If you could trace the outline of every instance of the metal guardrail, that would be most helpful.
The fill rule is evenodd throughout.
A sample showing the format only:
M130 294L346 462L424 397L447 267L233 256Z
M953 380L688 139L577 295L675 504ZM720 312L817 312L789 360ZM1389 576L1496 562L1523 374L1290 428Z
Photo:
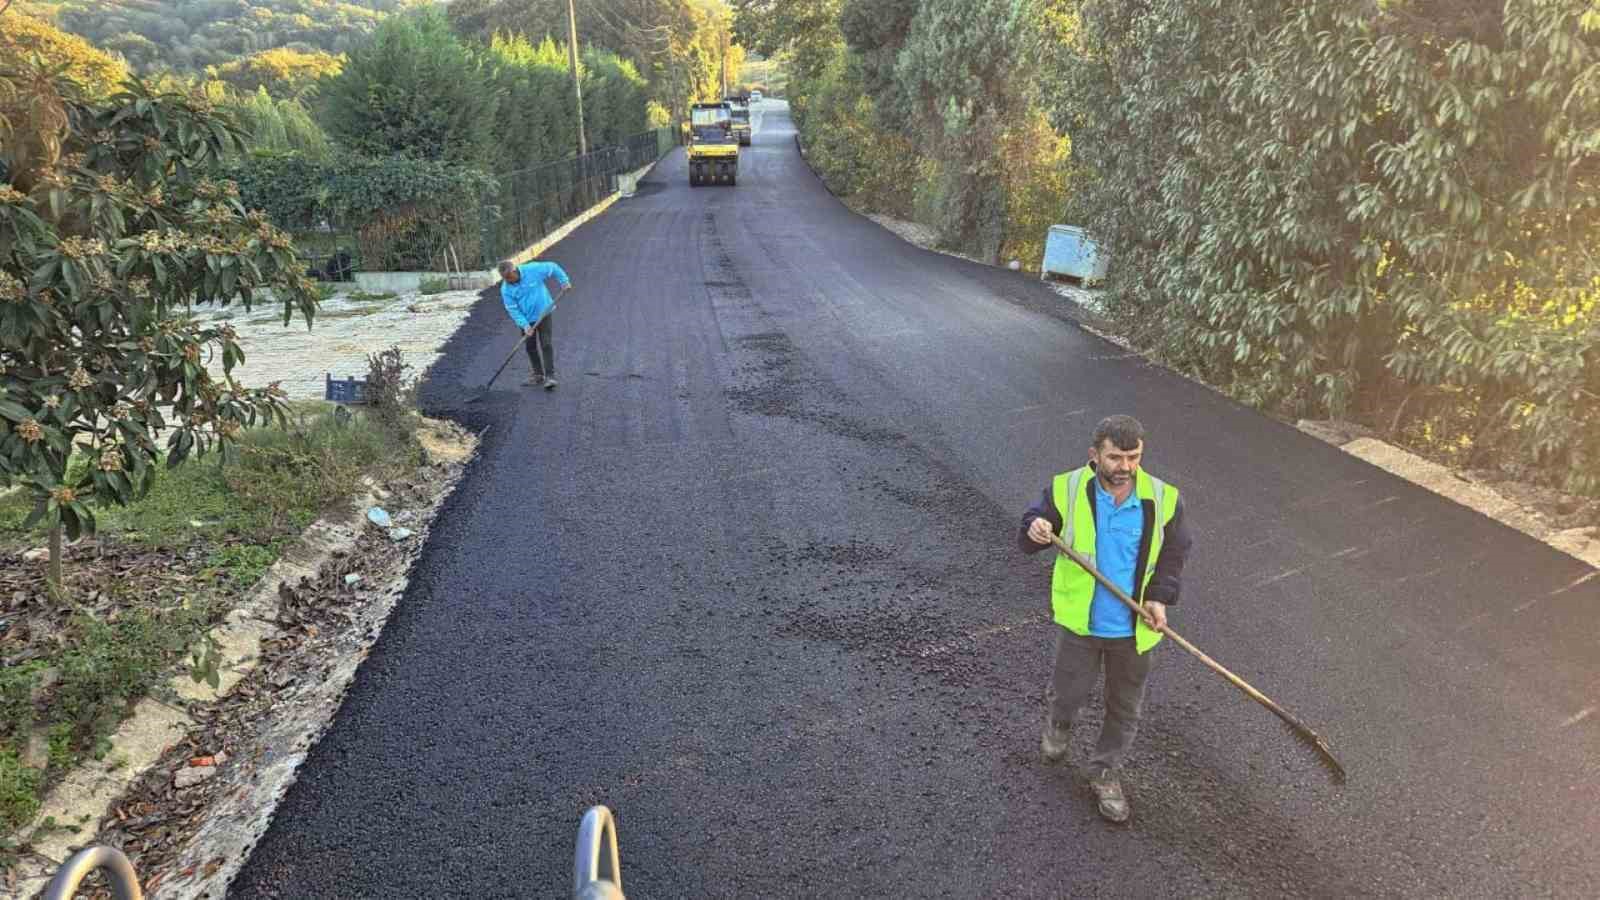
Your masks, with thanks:
M587 811L581 823L576 846L574 869L574 894L577 900L624 900L615 819L609 808L603 805L596 805ZM602 874L603 864L610 874Z
M103 845L97 845L80 850L65 862L47 886L41 900L71 900L83 880L96 870L104 870L113 893L117 900L142 900L143 894L131 862L119 849Z
M588 810L581 821L575 849L574 866L574 897L578 900L624 900L615 817L607 806L597 805ZM116 900L144 900L135 870L127 856L118 849L103 844L81 849L65 862L47 886L40 900L72 900L82 882L95 870L104 870Z

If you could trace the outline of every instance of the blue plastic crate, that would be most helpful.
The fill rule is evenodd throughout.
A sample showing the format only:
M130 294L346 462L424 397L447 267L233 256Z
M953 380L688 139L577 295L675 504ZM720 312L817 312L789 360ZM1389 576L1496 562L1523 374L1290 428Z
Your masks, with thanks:
M1041 272L1042 278L1061 277L1073 278L1085 283L1096 283L1106 278L1108 259L1080 227L1056 225L1049 228Z
M326 373L325 378L325 399L332 402L347 405L366 405L369 401L367 395L367 380L348 377L342 380L336 380L332 378L331 373Z

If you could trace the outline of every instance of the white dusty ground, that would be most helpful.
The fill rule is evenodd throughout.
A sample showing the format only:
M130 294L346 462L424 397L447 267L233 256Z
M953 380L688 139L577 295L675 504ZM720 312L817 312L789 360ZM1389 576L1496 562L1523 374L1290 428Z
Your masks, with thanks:
M298 316L288 327L283 325L281 307L258 304L248 313L240 306L201 313L204 318L229 320L238 331L247 361L233 372L235 378L248 387L262 387L277 379L293 400L322 399L325 375L331 372L336 379L352 376L362 379L368 372L367 356L398 345L413 376L422 374L437 358L439 350L478 300L477 291L454 291L431 295L407 293L383 300L340 294L323 302L310 330ZM214 374L220 376L220 363L212 364Z

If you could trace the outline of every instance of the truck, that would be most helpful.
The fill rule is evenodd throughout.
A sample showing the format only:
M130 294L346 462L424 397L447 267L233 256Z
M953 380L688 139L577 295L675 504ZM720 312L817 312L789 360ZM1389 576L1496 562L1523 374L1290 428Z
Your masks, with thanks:
M741 146L751 146L753 137L750 106L748 98L743 95L730 95L723 98L726 103L730 106L732 119L732 132Z
M733 131L733 109L727 102L693 104L690 111L690 136L687 150L690 182L691 186L710 184L736 185L740 143Z

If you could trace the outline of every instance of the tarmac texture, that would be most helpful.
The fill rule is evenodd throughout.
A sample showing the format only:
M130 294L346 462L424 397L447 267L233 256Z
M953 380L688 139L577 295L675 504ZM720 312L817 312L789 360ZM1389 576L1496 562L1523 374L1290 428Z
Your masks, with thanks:
M1600 588L1584 564L1147 362L1076 327L1061 298L1030 278L917 249L839 204L804 164L787 113L772 110L744 156L737 188L689 188L681 150L658 166L639 191L547 252L576 282L555 313L558 390L523 388L518 360L490 393L479 390L517 338L491 289L445 348L423 401L483 433L481 456L441 514L401 604L230 894L238 898L569 897L576 824L591 803L616 811L629 897L1590 896L1599 877L1600 660L1591 623ZM1099 724L1098 699L1084 713L1071 766L1042 766L1038 746L1054 628L1048 619L1048 556L1026 557L1014 547L1019 518L1054 473L1082 464L1094 422L1116 411L1137 415L1149 431L1145 466L1182 489L1196 540L1173 627L1321 731L1351 774L1339 788L1269 714L1172 645L1162 644L1126 780L1135 818L1123 828L1099 820L1079 769Z

